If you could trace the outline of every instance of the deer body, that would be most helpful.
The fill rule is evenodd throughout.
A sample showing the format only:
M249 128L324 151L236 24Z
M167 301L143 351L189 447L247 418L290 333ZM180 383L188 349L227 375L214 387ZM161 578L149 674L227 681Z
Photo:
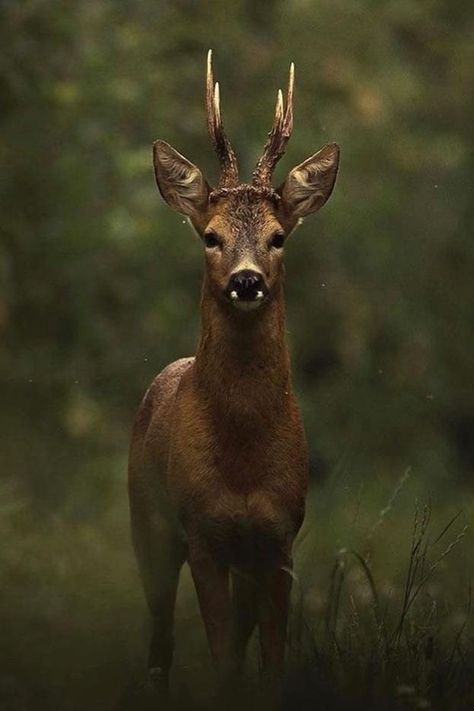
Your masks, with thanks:
M220 330L216 314L212 315L214 329L204 327L203 337L194 363L183 376L178 390L169 464L169 483L176 493L177 503L188 529L203 539L226 565L251 565L257 552L249 540L254 535L276 555L294 535L302 522L306 481L306 461L303 429L290 385L288 357L282 331L276 332L273 320L281 317L269 310L266 316L268 323L241 324L240 313L233 323L223 314ZM179 442L187 442L186 449L180 446ZM279 305L275 303L274 310L279 312Z
M269 186L269 165L291 133L292 77L285 116L280 95L273 129L251 185L237 183L235 158L224 133L220 117L218 87L213 91L212 72L208 64L208 108L210 133L222 164L220 188L212 192L199 170L164 142L155 143L155 168L159 189L170 206L188 216L206 246L206 267L201 300L202 329L196 357L176 361L157 376L143 400L137 415L130 452L130 499L134 544L154 625L148 666L155 681L166 686L173 650L173 613L179 572L185 560L189 562L215 666L225 672L241 668L247 643L255 625L259 625L263 670L270 675L282 670L291 580L291 547L303 520L308 466L303 426L291 386L289 357L285 337L282 243L301 215L316 210L329 196L337 171L337 149L331 145L311 158L318 180L311 182L306 162L292 171L278 194Z

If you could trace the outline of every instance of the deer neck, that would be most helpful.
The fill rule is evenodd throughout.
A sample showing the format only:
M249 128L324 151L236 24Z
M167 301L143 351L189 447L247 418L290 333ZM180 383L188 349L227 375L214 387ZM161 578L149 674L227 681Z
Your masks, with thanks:
M290 361L285 335L285 314L283 290L281 286L270 302L254 312L240 312L232 306L222 303L213 296L205 278L202 291L201 310L202 325L200 339L197 351L195 369L198 387L204 391L207 401L217 414L247 419L267 414L271 416L287 402L290 391Z

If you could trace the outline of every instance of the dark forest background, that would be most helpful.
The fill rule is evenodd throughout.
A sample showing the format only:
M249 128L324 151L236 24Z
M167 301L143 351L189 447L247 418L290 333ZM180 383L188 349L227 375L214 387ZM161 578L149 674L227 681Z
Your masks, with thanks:
M287 244L288 328L293 369L311 448L314 495L340 488L344 497L342 508L354 507L359 495L369 511L383 510L385 492L410 479L392 535L408 528L415 495L462 510L469 521L473 509L471 488L474 468L473 15L471 2L436 0L14 0L0 2L0 695L11 708L111 708L123 690L116 682L143 664L146 634L138 617L145 616L128 540L125 474L128 437L137 404L155 374L171 360L193 353L198 333L202 247L182 218L169 210L157 195L151 161L151 144L157 137L172 143L212 179L217 171L204 123L205 52L212 46L226 126L248 178L271 125L276 88L285 86L290 60L296 63L295 131L276 179L327 142L338 141L343 156L334 195L319 215L307 219ZM318 540L332 555L348 529L343 520L337 534L326 528ZM464 574L470 565L468 556L457 563Z

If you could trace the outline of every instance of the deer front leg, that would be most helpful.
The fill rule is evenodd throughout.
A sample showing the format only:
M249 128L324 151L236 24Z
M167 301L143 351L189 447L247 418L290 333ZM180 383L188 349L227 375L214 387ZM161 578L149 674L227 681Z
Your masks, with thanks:
M231 628L231 602L229 586L229 573L228 568L220 563L215 557L205 541L198 537L194 537L189 539L189 562L207 635L210 652L216 669L220 677L225 677L229 667Z
M248 643L257 622L257 584L253 572L238 570L232 571L232 593L233 615L231 651L233 668L237 675L242 669Z
M259 586L259 622L260 642L262 658L262 671L265 679L269 681L280 680L283 673L291 586L291 577L287 569L292 563L287 561L277 568L273 568L262 573Z

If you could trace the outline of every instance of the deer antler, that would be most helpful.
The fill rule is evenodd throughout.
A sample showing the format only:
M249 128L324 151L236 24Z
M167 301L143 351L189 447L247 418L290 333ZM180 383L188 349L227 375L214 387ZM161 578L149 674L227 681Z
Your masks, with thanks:
M253 185L259 187L267 187L271 186L271 182L272 174L277 163L285 152L287 144L292 132L293 126L293 102L294 80L294 64L290 63L289 78L287 93L286 112L284 109L282 92L278 89L275 111L275 115L273 125L264 147L262 156L258 161L253 174Z
M238 174L238 169L236 157L229 141L224 131L220 109L220 99L219 84L214 82L212 67L212 50L209 50L207 58L206 105L207 103L207 121L209 133L211 139L220 164L220 170L219 187L233 187L237 185L239 181Z

